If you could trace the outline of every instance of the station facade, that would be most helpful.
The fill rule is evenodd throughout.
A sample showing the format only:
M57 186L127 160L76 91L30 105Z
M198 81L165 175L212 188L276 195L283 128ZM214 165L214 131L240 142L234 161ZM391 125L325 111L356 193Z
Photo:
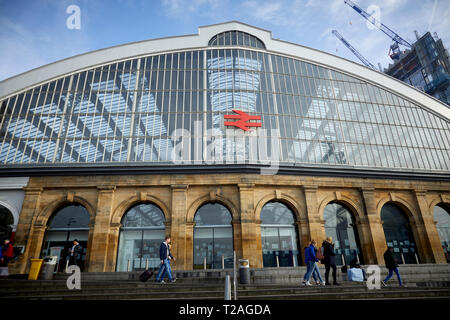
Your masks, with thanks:
M95 51L56 62L0 82L0 201L6 232L24 252L11 266L11 272L27 273L32 259L57 254L60 272L64 269L69 244L76 238L83 247L82 270L90 272L122 272L159 266L158 247L166 234L172 237L175 270L230 268L234 251L254 268L304 265L303 249L312 238L320 245L327 235L334 238L339 265L356 260L364 264L383 264L383 254L388 245L393 246L398 260L403 263L447 263L450 238L450 111L443 103L389 76L330 54L272 38L271 32L237 22L229 22L200 28L198 34L137 42Z

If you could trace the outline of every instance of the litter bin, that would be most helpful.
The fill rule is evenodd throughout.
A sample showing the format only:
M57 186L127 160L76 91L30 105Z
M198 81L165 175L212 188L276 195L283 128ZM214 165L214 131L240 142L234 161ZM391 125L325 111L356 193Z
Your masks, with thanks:
M29 273L28 280L37 280L39 276L44 259L31 259L31 265Z
M41 280L52 280L57 262L57 256L48 256L44 258L44 260L41 272L39 278Z
M239 274L240 284L250 284L250 279L249 260L247 259L239 259L240 266L239 267Z

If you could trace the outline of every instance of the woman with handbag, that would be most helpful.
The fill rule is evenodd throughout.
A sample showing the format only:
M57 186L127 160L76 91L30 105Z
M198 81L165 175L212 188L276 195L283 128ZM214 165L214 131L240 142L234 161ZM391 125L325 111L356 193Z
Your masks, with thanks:
M322 261L325 265L325 283L326 285L330 285L329 280L329 276L330 268L332 269L333 283L333 285L339 285L336 280L336 263L335 258L334 245L332 242L332 237L328 237L324 240L322 244L323 252L324 259Z

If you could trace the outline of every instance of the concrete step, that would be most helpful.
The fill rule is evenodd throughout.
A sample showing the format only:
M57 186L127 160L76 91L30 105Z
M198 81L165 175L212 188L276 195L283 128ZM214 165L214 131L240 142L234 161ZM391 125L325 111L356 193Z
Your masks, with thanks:
M162 285L155 283L146 283L127 281L118 282L106 281L87 281L83 283L81 290L68 290L65 286L65 281L57 280L52 281L40 280L35 281L17 280L0 280L0 300L11 299L53 300L78 299L190 299L223 299L224 291L224 285L201 284L175 283ZM368 290L364 283L345 282L340 286L317 286L305 287L301 286L263 285L238 285L238 296L242 299L294 299L337 299L346 298L350 299L363 298L370 298L391 297L450 297L450 282L437 282L415 283L405 288L401 288L395 283L381 290Z
M340 290L332 291L322 288L322 291L308 288L296 288L298 289L270 290L238 290L238 298L241 300L264 300L268 299L272 300L277 299L285 300L292 299L353 299L366 299L389 298L393 297L398 298L425 297L445 297L450 298L450 288L444 288L436 289L398 288L375 290ZM98 299L107 300L130 299L175 299L179 300L200 299L209 299L222 300L224 295L223 290L206 290L193 292L189 291L161 291L153 292L146 290L141 292L137 291L129 292L98 292L92 293L78 292L71 294L52 294L10 296L1 300L8 299L53 300L93 300Z

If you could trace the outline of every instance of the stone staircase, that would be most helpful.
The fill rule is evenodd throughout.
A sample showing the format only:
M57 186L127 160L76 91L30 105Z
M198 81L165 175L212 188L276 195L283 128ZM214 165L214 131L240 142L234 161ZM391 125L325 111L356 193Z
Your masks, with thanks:
M224 300L224 279L227 274L232 275L232 269L218 270L172 271L177 280L175 283L160 284L154 282L155 276L145 283L139 282L138 277L141 272L93 273L81 273L81 290L69 290L66 285L67 274L56 274L53 280L45 280L29 281L23 276L12 276L8 279L0 279L0 300L18 299L35 300L103 300L141 299L164 300ZM388 287L377 290L369 290L365 283L348 282L345 275L338 271L338 280L341 286L318 286L304 287L299 285L306 270L306 267L250 269L251 277L251 284L238 284L237 295L239 300L311 300L368 299L450 299L450 265L433 265L404 265L400 267L401 276L407 287L399 287L395 276L388 282ZM381 266L381 280L386 276L386 269ZM324 276L324 267L320 271Z

